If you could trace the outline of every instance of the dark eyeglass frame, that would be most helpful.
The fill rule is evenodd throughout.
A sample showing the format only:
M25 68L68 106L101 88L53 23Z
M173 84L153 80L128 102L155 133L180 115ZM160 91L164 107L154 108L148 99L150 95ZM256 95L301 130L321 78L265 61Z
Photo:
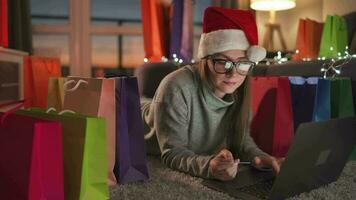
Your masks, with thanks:
M212 60L213 64L213 68L216 73L221 74L226 74L230 73L233 69L233 67L235 67L238 74L243 75L249 75L252 71L252 70L256 65L256 63L249 61L233 61L220 58L216 58L209 56L211 57L207 57ZM223 72L216 69L216 63L218 62L225 62L225 71ZM239 69L240 64L244 64L242 63L251 64L248 71L241 70L240 67ZM232 67L227 68L226 66L227 64L231 66Z

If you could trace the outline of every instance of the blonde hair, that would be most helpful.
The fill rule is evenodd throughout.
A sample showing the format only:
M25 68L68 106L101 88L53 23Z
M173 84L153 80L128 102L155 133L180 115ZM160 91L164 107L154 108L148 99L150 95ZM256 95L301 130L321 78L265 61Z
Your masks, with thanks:
M227 143L228 147L233 154L240 154L241 150L241 142L244 140L245 134L249 134L249 129L251 117L250 114L250 90L248 85L249 81L249 76L247 76L243 83L231 94L235 100L234 104L232 106L228 111L226 117L232 120L230 124L229 122L231 132L227 136ZM199 76L203 83L207 85L210 89L214 90L214 86L208 66L207 59L203 57L197 65Z
M202 79L203 84L206 84L210 89L214 90L214 85L210 75L210 69L209 71L207 64L208 66L207 60L206 58L202 58L198 64L198 71L201 81Z

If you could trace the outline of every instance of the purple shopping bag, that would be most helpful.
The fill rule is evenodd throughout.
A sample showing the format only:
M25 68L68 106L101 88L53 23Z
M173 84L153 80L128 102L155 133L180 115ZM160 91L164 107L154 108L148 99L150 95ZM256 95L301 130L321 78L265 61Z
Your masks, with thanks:
M144 147L144 131L141 116L137 79L136 77L121 77L116 79L116 112L118 117L116 119L116 128L117 132L116 139L116 160L114 169L114 173L119 184L123 184L134 181L145 180L149 178L146 159L146 153Z

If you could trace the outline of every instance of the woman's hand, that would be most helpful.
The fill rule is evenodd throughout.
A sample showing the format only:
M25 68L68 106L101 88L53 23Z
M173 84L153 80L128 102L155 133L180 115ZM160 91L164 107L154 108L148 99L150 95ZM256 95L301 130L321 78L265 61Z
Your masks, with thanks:
M232 154L229 150L225 149L222 149L211 161L210 159L209 168L210 172L215 178L224 181L231 180L236 177L238 166L239 160L234 160Z
M267 167L272 168L272 169L277 176L280 170L280 167L285 158L276 158L272 156L258 156L254 158L253 162L253 166L257 167L255 168L260 168Z

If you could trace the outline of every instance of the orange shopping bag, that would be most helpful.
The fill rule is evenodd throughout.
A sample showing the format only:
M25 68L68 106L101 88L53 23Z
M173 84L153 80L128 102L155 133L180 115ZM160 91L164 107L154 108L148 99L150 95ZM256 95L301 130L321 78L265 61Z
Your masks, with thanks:
M167 46L169 42L169 27L168 14L169 6L166 5L164 1L160 0L141 0L142 23L144 40L144 44L145 56L148 60L148 62L153 62L160 61L162 56L166 56L168 50Z
M60 77L61 75L60 66L60 62L58 58L53 58L34 56L24 56L24 84L25 108L31 107L35 107L46 108L47 104L48 82L50 77Z

